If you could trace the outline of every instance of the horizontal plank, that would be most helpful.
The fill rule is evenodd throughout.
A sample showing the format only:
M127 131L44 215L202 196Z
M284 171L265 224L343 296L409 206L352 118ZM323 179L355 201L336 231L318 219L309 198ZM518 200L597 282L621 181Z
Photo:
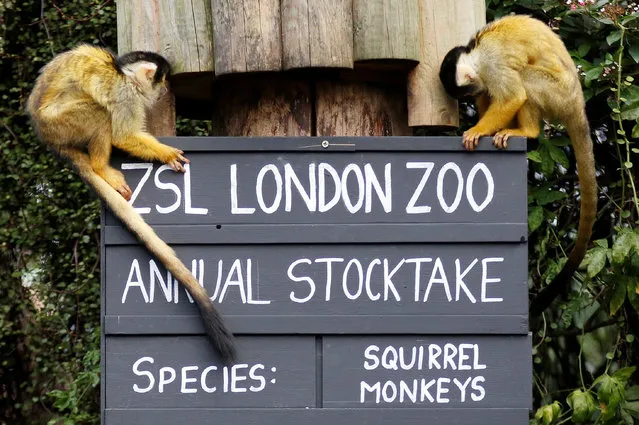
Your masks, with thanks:
M308 425L343 425L364 424L368 425L409 424L424 424L426 417L429 424L446 425L479 425L494 424L529 425L529 409L505 409L501 408L481 409L442 408L434 409L411 409L395 408L373 409L215 409L169 409L155 408L153 409L106 409L104 425L172 425L179 423L194 425L208 425L212 423L254 425L298 425L302 423Z
M320 316L316 315L244 316L224 315L224 320L234 334L297 334L301 335L364 334L407 334L414 335L423 334L442 335L479 334L524 335L528 333L528 315L435 315L349 316L342 315ZM199 335L204 333L200 317L196 315L162 316L106 315L104 323L104 332L108 335Z
M369 335L365 336L241 336L237 338L238 360L234 365L223 365L205 336L107 336L105 343L106 408L204 408L212 406L229 408L310 407L374 408L402 406L407 409L444 407L451 408L527 408L532 397L531 366L531 339L529 335Z
M190 162L183 173L177 173L165 165L114 157L113 166L122 170L133 192L131 204L151 225L295 224L457 223L527 223L526 186L526 157L521 153L500 155L487 152L384 152L380 151L327 153L323 152L199 152L186 152ZM107 225L118 224L107 216Z
M421 151L444 152L465 152L460 137L448 136L432 136L424 137L404 136L382 137L327 137L159 137L161 141L189 152L226 151L289 151L293 150L333 152L364 151ZM500 152L500 155L526 151L526 138L518 137L509 138L508 149L500 150L494 147L490 137L482 137L476 150L478 152ZM328 148L322 145L323 141L328 141Z
M402 243L440 243L485 242L498 243L502 242L527 243L527 223L489 223L485 224L469 223L413 223L399 224L373 223L352 225L340 224L284 224L252 225L230 224L213 225L153 225L154 230L167 244L238 244L242 243L265 244L292 243ZM109 245L130 245L138 243L134 236L125 228L111 225L104 228L104 244Z
M387 244L369 245L341 243L337 244L283 245L181 245L176 247L176 252L206 290L223 317L248 316L249 320L238 319L246 326L232 327L233 331L251 332L295 333L295 328L304 333L331 333L367 331L383 329L393 333L410 332L488 332L495 329L528 331L525 326L528 305L527 244ZM187 297L186 292L146 250L137 246L107 246L105 259L106 263L104 286L105 315L114 317L122 325L123 316L147 317L169 316L174 318L195 315L197 310ZM178 329L158 318L159 330ZM480 319L485 315L492 319Z

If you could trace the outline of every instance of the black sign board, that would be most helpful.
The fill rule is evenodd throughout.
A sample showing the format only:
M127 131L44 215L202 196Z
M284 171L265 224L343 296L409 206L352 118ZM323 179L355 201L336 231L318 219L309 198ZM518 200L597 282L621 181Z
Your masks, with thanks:
M507 151L498 151L486 140L476 152L464 152L458 137L331 138L165 138L164 142L183 149L191 161L184 175L165 166L117 156L113 165L123 171L134 193L131 203L194 272L237 337L240 360L235 366L224 366L205 338L198 314L187 293L108 211L103 214L102 287L103 336L102 400L104 425L188 424L380 424L397 423L478 424L492 423L527 424L532 395L527 302L527 225L525 140L513 138Z

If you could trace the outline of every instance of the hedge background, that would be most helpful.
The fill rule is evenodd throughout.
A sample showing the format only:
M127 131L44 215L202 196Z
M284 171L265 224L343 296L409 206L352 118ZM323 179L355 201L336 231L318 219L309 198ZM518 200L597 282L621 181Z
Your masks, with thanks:
M27 122L23 107L39 69L56 54L83 42L106 46L117 52L115 2L108 0L0 0L0 425L99 424L99 236L99 203L77 176L42 147ZM639 205L635 172L639 133L639 88L633 79L639 72L639 5L630 1L584 0L487 0L488 20L513 12L531 14L546 22L562 36L582 74L595 147L600 193L599 213L590 252L566 294L559 294L552 307L539 317L532 317L535 409L531 422L545 425L566 423L607 424L632 424L639 420L639 379L633 374L639 361L639 346L634 334L639 330ZM529 142L529 219L530 237L529 280L531 299L546 285L562 264L562 246L567 251L575 235L579 203L574 164L569 143L561 126L547 125L541 139ZM211 122L179 119L178 135L206 135ZM473 124L477 117L473 105L461 104L464 128Z

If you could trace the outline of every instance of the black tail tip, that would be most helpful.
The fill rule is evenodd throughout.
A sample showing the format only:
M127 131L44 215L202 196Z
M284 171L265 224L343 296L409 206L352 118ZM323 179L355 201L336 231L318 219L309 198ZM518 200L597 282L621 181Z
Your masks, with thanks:
M216 335L214 345L220 356L223 362L227 365L231 365L236 363L238 359L237 351L234 337L228 333L224 338L219 338L219 335Z

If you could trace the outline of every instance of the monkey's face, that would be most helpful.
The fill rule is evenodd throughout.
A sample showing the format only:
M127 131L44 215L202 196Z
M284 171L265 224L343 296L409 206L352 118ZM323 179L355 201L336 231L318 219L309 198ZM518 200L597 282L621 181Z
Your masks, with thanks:
M458 100L467 97L475 96L486 90L475 69L470 49L466 46L457 46L449 51L443 60L440 69L439 77L447 93Z

